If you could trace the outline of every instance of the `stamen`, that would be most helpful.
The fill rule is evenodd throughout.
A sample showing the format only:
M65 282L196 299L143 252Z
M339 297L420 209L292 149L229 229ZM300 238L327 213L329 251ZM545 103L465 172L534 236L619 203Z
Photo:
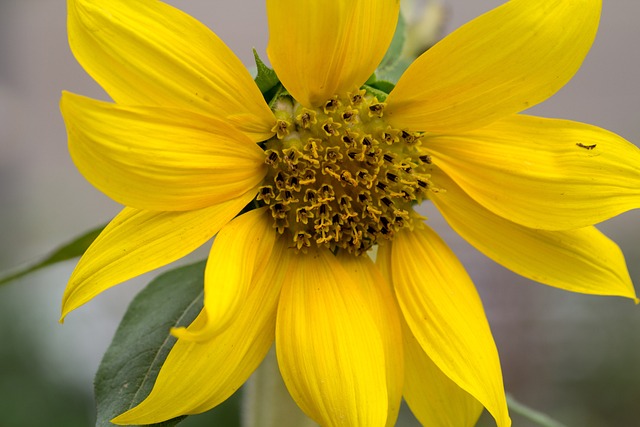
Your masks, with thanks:
M309 129L312 125L317 123L316 113L313 110L303 109L302 113L296 116L296 121L299 125L305 129Z
M432 163L432 160L430 155L421 155L423 156L419 156L419 158L423 163L430 164Z
M278 119L275 126L271 129L272 132L276 132L276 134L278 139L282 139L287 136L288 136L290 132L289 128L292 124L286 120Z
M330 99L326 102L324 106L324 110L325 114L334 113L341 104L341 103L336 95L334 97Z

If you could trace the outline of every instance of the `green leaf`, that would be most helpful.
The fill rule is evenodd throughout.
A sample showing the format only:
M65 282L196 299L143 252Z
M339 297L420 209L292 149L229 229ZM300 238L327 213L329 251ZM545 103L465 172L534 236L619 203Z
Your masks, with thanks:
M402 58L402 54L406 39L406 22L401 12L398 17L398 20L396 28L392 41L376 72L380 79L395 83L403 72L411 62Z
M97 407L97 427L112 426L111 419L140 403L150 392L160 369L176 340L169 332L173 326L188 326L202 309L205 260L198 263L172 270L156 278L133 300L117 330L110 346L104 356L95 378L95 391ZM218 420L213 425L233 426L239 424L237 411L216 408L213 414L207 414L209 421L212 417ZM171 427L182 421L184 416L153 425L159 427Z
M274 70L266 66L259 56L256 50L253 49L254 58L256 63L257 70L257 74L254 80L259 89L263 95L265 95L274 88L280 83L279 79Z
M19 278L53 264L71 259L81 256L104 228L105 224L101 226L91 230L60 247L44 259L32 265L22 268L17 271L0 278L0 285L4 284Z

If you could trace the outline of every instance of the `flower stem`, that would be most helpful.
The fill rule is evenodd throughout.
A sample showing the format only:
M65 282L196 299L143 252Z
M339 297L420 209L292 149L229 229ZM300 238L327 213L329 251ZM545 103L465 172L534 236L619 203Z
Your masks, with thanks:
M261 365L254 373L245 386L242 404L241 422L242 427L316 427L318 426L301 411L290 396L280 375L274 349L272 348Z
M507 393L507 400L508 406L511 412L519 415L529 420L534 422L543 427L566 427L565 425L559 422L552 419L547 415L530 408L517 401L513 396Z

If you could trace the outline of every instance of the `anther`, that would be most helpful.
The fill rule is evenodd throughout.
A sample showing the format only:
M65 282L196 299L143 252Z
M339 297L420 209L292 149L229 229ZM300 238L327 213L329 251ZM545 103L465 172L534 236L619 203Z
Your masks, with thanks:
M404 140L407 144L412 144L416 141L416 137L413 135L403 130L401 135Z
M334 163L328 163L322 170L323 175L328 175L334 178L335 179L340 179L340 175L338 172L340 169L340 167Z
M325 203L324 203L320 205L318 210L320 223L323 224L327 222L326 220L329 218L329 211L333 210L332 209L331 206Z
M325 132L327 136L335 136L339 135L338 129L342 126L340 123L334 123L332 118L329 118L327 122L322 125L322 128L324 132Z
M318 202L323 203L327 201L331 201L335 199L335 193L331 185L327 184L325 184L320 187L317 194L318 196Z
M386 175L387 180L393 182L397 182L398 180L398 176L393 173L389 172L387 172Z
M315 204L317 201L317 191L313 189L310 188L306 189L305 194L303 200L308 203Z
M291 124L287 120L277 119L276 124L271 130L272 132L276 132L276 135L278 139L282 139L287 136L290 132L289 128Z
M378 230L371 225L368 225L367 228L367 232L371 234L376 234Z
M430 164L432 163L432 159L430 155L422 155L418 157L422 162L426 164Z
M354 94L350 94L350 101L353 106L356 106L360 104L364 100L364 96L366 92L367 91L361 90L360 91Z
M304 148L305 152L309 152L313 158L317 159L319 157L317 152L321 149L321 145L322 141L318 139L309 138L304 146Z
M379 210L370 205L366 205L365 207L365 211L373 220L377 222L380 214L383 212Z
M414 195L410 193L410 192L406 190L402 190L401 192L401 196L405 201L410 202L414 199Z
M376 117L381 118L383 115L383 111L386 104L384 103L376 103L369 106L369 116L372 117Z
M328 147L326 151L324 156L324 160L327 161L334 162L342 159L344 157L343 156L338 147Z
M281 190L285 189L286 185L286 181L285 174L281 171L279 171L274 178L274 182L276 186L277 189Z
M364 192L362 192L358 194L358 201L363 204L365 204L370 203L370 199L371 200L368 194Z
M265 153L267 156L265 160L265 163L275 168L277 164L280 160L279 156L277 152L273 150L267 150Z
M305 129L310 129L311 125L317 123L317 120L315 111L303 109L302 113L296 116L296 121Z
M325 114L328 114L336 111L336 109L340 106L340 102L337 96L334 96L326 102L323 109L324 109Z
M349 123L354 122L357 117L357 110L354 110L349 107L347 107L341 116L344 121Z
M429 183L426 181L421 179L417 179L416 181L419 186L425 189L427 189L429 187Z
M379 181L379 182L376 183L376 187L384 192L387 188L387 185Z
M279 218L283 219L286 218L287 213L288 209L287 206L282 203L275 203L270 206L270 208L274 217L275 218Z
M316 179L315 178L315 170L308 168L303 171L300 177L299 184L302 185L308 185L314 183Z
M300 200L296 198L295 197L291 191L287 189L287 190L280 191L280 192L276 198L276 200L281 201L284 205L288 205L292 203L296 203Z
M296 210L296 221L305 224L307 224L309 219L314 217L313 212L309 211L306 207L301 207Z
M294 191L299 192L301 189L301 185L299 181L298 177L292 176L287 181L287 186Z
M354 187L358 185L358 183L353 177L350 172L345 170L346 171L341 172L340 175L340 182L343 183L349 184Z
M382 139L389 145L391 145L399 141L399 139L397 135L397 131L393 131L390 129L386 130L388 131L383 131L381 134Z
M270 202L275 196L272 186L263 186L259 188L259 191L257 196L257 200L263 200L266 204L270 204Z
M351 203L353 199L348 195L343 195L339 198L338 202L340 206L346 209L351 208Z
M409 164L405 162L401 162L398 166L399 168L405 172L410 173L412 172L412 166Z
M388 207L392 205L393 205L393 201L387 197L383 197L379 200L382 202Z
M302 156L302 154L297 148L293 147L282 150L284 155L284 160L289 166L297 164Z
M386 153L383 155L383 159L388 162L393 164L394 160L395 160L393 155L390 153Z
M310 247L311 245L310 241L311 235L305 231L299 231L299 232L295 234L294 239L295 247L299 250Z

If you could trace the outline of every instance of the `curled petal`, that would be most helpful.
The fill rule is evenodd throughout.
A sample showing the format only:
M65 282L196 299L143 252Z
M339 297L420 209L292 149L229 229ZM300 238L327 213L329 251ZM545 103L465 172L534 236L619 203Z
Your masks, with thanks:
M116 424L133 425L158 423L181 415L205 412L221 403L234 393L248 378L264 358L273 343L277 303L281 285L287 269L287 258L282 255L288 250L282 242L276 241L271 257L265 263L267 267L263 275L257 277L235 317L226 329L211 339L199 342L179 339L169 354L160 371L153 389L150 394L142 403L112 420ZM206 322L206 317L202 312L188 329L201 330Z
M98 101L64 92L61 102L61 109L67 127L69 150L75 164L88 181L119 203L140 209L160 211L183 211L203 208L235 197L255 187L265 175L264 152L245 135L227 123L188 111L155 107L132 107Z
M192 17L160 1L140 0L133 2L126 0L95 1L87 0L68 0L68 32L70 46L77 60L117 103L168 107L186 109L227 121L250 136L255 142L269 139L275 119L246 68L227 46L211 31Z
M477 130L457 135L428 137L424 148L432 155L433 162L477 202L494 213L516 223L532 228L551 230L573 229L593 225L626 211L640 207L640 149L619 136L598 127L565 120L549 119L520 115L515 115Z
M399 0L355 1L334 0L312 1L286 0L267 0L267 10L270 32L270 38L267 52L272 65L286 89L301 103L308 107L317 107L334 95L357 89L370 77L384 56L393 36L399 13Z
M600 18L601 0L511 0L459 28L422 55L407 69L388 98L385 114L394 126L439 133L453 133L479 128L500 118L524 110L549 98L568 82L581 65L594 40Z
M255 278L264 274L269 259L273 248L275 237L271 216L265 216L265 207L248 212L238 217L222 228L215 239L208 258L205 273L204 313L207 318L202 329L198 331L195 327L174 329L173 333L176 337L200 341L211 338L216 334L224 330L241 308Z

